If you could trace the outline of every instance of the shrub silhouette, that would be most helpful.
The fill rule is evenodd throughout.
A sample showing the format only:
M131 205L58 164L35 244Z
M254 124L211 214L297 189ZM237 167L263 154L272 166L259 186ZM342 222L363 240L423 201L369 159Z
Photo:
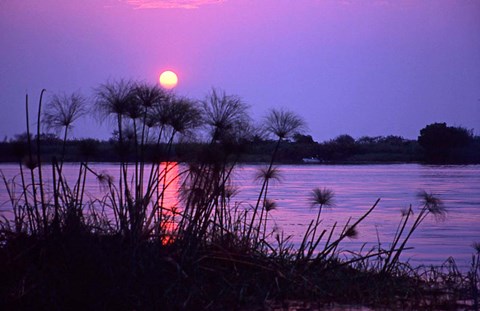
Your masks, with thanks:
M455 127L447 126L446 123L433 123L420 130L420 134L418 137L418 142L425 150L426 157L427 161L436 163L457 162L461 162L463 159L462 155L459 151L473 141L473 136L472 132L462 127Z

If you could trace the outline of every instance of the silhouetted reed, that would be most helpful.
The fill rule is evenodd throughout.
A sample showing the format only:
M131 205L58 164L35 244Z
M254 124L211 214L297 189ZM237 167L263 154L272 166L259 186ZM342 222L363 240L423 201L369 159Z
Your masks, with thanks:
M260 234L259 232L261 228L261 217L265 211L266 196L268 189L269 180L274 176L277 175L273 167L278 150L281 143L284 139L301 131L305 127L305 123L301 118L291 111L272 109L266 117L263 127L269 135L274 135L277 139L275 147L272 153L270 161L266 170L263 171L263 181L256 204L252 212L252 216L247 235L247 239L250 239L252 231L255 227L255 221L257 217L257 214L260 214L260 221L257 227L256 234L257 240ZM261 203L263 197L263 205Z
M408 248L406 244L429 214L441 219L446 212L438 197L424 192L420 194L423 204L415 216L411 208L404 212L390 247L340 251L343 240L358 237L359 226L378 206L380 198L357 219L350 218L345 224L335 223L330 230L323 226L322 210L334 205L334 191L327 188L314 188L310 195L311 208L316 208L316 215L306 227L302 242L297 245L271 222L271 212L282 207L268 196L271 182L281 180L275 159L282 141L304 128L304 121L292 112L273 109L265 119L264 129L277 138L269 163L259 170L255 178L261 183L258 198L252 202L237 202L234 198L239 189L231 182L245 140L254 136L247 108L240 98L213 89L202 102L176 96L153 85L124 81L105 83L95 90L95 109L101 120L112 119L115 128L120 160L116 176L97 170L88 161L89 149L85 153L85 161L79 164L73 180L67 180L63 167L65 150L63 146L60 160L52 158L49 166L42 165L40 131L41 104L39 105L36 144L31 142L27 99L27 139L25 153L19 152L20 179L9 180L2 174L13 212L12 218L3 217L0 224L0 274L6 279L0 287L0 308L25 310L37 307L64 309L79 307L87 309L153 309L158 310L237 309L243 306L263 306L290 299L313 301L320 305L335 302L410 309L428 307L458 306L463 301L477 309L480 265L478 244L469 273L465 275L459 272L452 259L439 268L421 267L416 269L400 261L400 255ZM67 141L68 131L85 110L81 95L54 97L43 113L43 122L64 131L62 146ZM185 138L208 141L195 159L187 163L175 162L174 143ZM85 186L95 179L104 195L90 198ZM173 204L167 200L167 192L173 189L179 191L180 202ZM150 149L156 151L152 157L147 156Z
M63 140L60 164L63 165L65 153L65 148L69 131L72 127L74 122L81 117L86 114L86 106L84 97L81 94L73 93L69 95L65 94L52 96L52 97L45 108L42 120L47 129L53 129L58 132L63 131Z
M417 196L422 200L423 205L420 209L419 213L413 221L410 228L407 232L405 238L402 236L413 214L412 206L407 210L402 212L402 221L400 224L394 237L392 245L387 257L384 262L383 272L391 272L394 268L408 241L412 235L429 214L433 215L438 220L442 220L445 218L446 210L441 200L437 197L424 191L420 191ZM403 240L397 249L397 246L402 238L403 237Z

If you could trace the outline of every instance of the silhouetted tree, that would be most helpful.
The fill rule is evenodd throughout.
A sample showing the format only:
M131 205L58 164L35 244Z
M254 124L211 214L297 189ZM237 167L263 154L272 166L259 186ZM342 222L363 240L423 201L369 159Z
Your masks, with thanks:
M298 143L307 144L311 144L315 143L311 135L305 135L298 133L294 135L293 136L294 142Z
M349 135L344 134L339 136L334 139L327 142L323 144L324 154L328 159L333 160L346 160L349 156L353 155L356 149L355 139Z
M418 138L418 142L425 150L426 161L434 163L459 162L464 161L461 149L473 141L473 135L471 130L468 130L462 127L453 127L449 126L445 123L433 123L420 130L420 135Z
M344 134L335 138L334 141L337 145L344 147L350 148L350 147L354 146L355 142L355 139L349 135L345 134Z

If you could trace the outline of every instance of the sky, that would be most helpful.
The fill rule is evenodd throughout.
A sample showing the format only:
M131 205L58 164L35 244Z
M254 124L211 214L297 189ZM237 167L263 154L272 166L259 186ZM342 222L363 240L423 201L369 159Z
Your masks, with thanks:
M25 96L28 92L32 112L36 109L41 89L46 88L46 100L55 94L79 92L93 101L94 88L109 81L128 79L157 84L160 73L165 70L174 70L180 79L174 93L201 100L214 88L239 96L251 107L252 118L259 120L272 108L282 108L296 112L309 124L306 132L317 141L325 141L346 133L354 137L396 135L415 140L424 126L436 122L445 122L450 126L464 126L480 136L480 0L363 0L78 0L0 0L0 140L25 131ZM93 118L87 118L74 126L73 136L109 139L112 129Z

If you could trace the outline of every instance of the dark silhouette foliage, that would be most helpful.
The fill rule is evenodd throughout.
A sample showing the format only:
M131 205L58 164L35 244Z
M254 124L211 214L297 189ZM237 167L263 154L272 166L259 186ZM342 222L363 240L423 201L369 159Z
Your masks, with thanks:
M295 143L310 144L316 143L315 142L311 135L305 135L297 133L293 137Z
M324 150L323 154L326 159L331 160L345 160L354 154L356 150L355 139L349 135L343 134L323 144Z
M426 162L438 163L466 162L465 152L464 148L474 141L472 131L462 127L455 127L449 126L445 123L433 123L420 130L420 135L418 138L418 143L425 149Z

